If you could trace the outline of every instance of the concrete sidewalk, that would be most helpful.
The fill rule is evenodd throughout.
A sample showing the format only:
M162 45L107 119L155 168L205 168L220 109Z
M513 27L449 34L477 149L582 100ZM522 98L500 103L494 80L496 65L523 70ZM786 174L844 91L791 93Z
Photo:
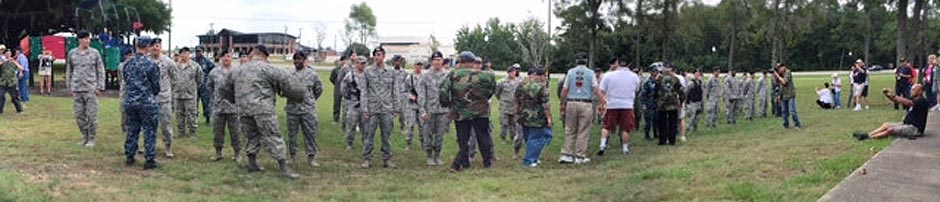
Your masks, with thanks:
M897 139L888 147L877 154L818 200L823 202L836 201L858 202L869 201L875 202L892 201L940 201L940 114L936 111L931 111L928 117L927 127L925 130L926 136L915 140Z

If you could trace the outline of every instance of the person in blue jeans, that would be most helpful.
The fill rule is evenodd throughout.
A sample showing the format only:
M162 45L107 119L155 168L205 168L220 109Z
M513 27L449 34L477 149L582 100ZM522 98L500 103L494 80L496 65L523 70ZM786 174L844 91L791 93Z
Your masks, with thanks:
M22 50L16 50L16 60L24 70L21 76L18 81L18 89L20 96L20 100L23 102L27 102L30 100L28 87L28 83L30 76L29 62L27 57L23 54Z
M796 101L795 99L796 95L795 87L792 76L792 72L788 70L784 64L780 64L777 66L777 70L774 74L774 77L780 86L781 113L784 121L783 124L784 128L789 128L789 118L792 116L793 121L797 129L801 128L801 124L797 114Z
M549 100L549 88L545 79L545 69L541 67L535 67L530 70L531 75L517 85L515 95L517 107L515 113L517 120L523 128L523 133L526 143L526 151L522 162L524 167L537 167L540 163L539 159L542 149L552 141L552 118Z

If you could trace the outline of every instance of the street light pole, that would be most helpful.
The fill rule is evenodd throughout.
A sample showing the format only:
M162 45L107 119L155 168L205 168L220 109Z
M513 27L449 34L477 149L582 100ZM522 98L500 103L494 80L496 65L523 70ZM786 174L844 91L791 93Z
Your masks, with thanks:
M172 52L172 30L173 24L171 20L170 25L170 26L168 30L168 34L167 43L168 41L167 52L169 56ZM172 17L172 0L169 0L169 6L171 14Z

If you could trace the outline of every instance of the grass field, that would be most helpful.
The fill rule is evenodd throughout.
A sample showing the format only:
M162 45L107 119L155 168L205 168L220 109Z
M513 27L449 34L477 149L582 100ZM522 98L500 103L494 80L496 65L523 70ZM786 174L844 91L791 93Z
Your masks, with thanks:
M324 166L314 169L298 164L292 166L302 177L298 180L288 180L277 175L276 164L266 152L259 159L268 172L250 174L230 160L209 163L212 154L211 129L201 122L197 139L177 139L175 159L157 158L164 166L154 171L143 171L140 166L128 167L123 166L123 135L119 133L118 99L102 98L101 103L97 148L88 149L75 145L81 138L73 119L71 98L53 98L34 95L24 114L7 113L0 116L0 201L668 201L814 201L874 154L889 144L890 140L857 142L848 135L854 131L871 129L884 121L899 121L904 112L894 111L880 95L878 89L894 85L889 74L872 77L872 109L861 112L846 110L823 111L814 106L815 95L813 89L829 79L824 76L797 76L799 114L803 124L803 130L783 129L779 117L744 121L732 126L721 124L716 128L690 133L688 143L673 147L660 147L640 138L634 138L630 156L611 154L593 159L589 165L562 165L555 163L564 138L562 124L556 124L554 138L543 154L543 166L533 169L522 168L519 161L511 159L511 146L500 142L496 144L497 155L501 158L492 169L480 169L480 158L473 160L475 168L455 175L444 168L424 166L424 152L419 150L404 151L405 140L397 130L393 135L393 151L397 169L359 169L361 144L357 138L356 151L345 151L339 125L331 122L332 91L327 72L319 72L326 86L323 98L318 101L320 163ZM442 157L448 164L456 153L455 135L447 134ZM595 152L599 135L593 135L589 148ZM282 132L286 133L285 116L280 110ZM283 108L283 99L278 99L278 110ZM231 158L231 150L226 148L224 155ZM162 154L162 146L158 146L158 154ZM15 111L8 105L7 112Z

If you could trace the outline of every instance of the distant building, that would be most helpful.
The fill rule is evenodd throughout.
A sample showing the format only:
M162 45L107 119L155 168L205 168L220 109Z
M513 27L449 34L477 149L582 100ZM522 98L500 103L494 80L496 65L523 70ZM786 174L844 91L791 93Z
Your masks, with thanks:
M392 36L388 37L381 37L378 42L386 51L386 55L389 59L394 55L400 55L405 58L409 64L413 64L416 60L422 60L427 61L433 51L433 44L430 37L404 36ZM445 57L454 54L453 46L445 45L441 44L438 48L445 56Z
M257 45L262 44L268 47L272 54L277 55L289 55L294 53L298 46L296 42L297 37L288 34L271 32L272 33L243 33L227 29L223 29L218 32L211 31L205 35L199 35L199 46L208 52L212 53L219 52L223 50L229 50L235 52L247 52Z

